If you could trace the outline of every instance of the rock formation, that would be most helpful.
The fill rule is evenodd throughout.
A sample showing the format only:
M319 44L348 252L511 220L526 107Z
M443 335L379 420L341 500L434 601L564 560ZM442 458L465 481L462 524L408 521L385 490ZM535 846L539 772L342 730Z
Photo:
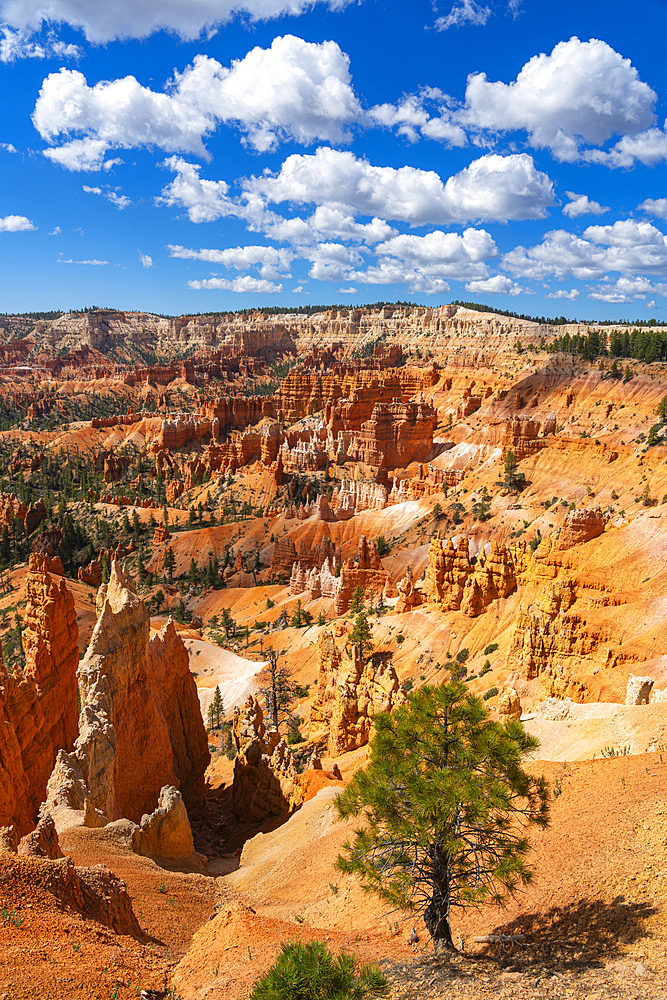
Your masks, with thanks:
M469 556L469 543L466 536L460 535L455 546L449 538L443 543L436 534L431 540L428 556L428 564L423 589L426 599L438 605L444 610L461 610L470 617L475 617L484 611L493 600L507 597L516 586L516 570L512 553L503 545L492 542L487 556L483 551L479 553L474 565Z
M309 571L314 568L319 570L327 560L332 570L336 565L340 565L341 556L340 547L335 545L329 537L323 537L319 545L308 547L303 539L300 540L298 550L291 537L286 535L277 539L274 545L270 574L272 578L276 579L282 574L291 574L296 564L303 571Z
M638 705L648 705L651 699L651 694L654 684L653 678L647 676L643 677L630 674L628 679L625 706Z
M534 610L519 610L516 616L507 658L507 670L529 680L540 676L546 694L562 697L566 694L582 696L583 686L573 675L572 667L578 667L579 658L589 654L599 645L600 637L588 630L579 615L567 613L577 598L573 581L566 579L545 584Z
M138 828L134 831L132 843L134 852L143 855L157 857L189 857L194 851L194 846L191 828L186 808L180 792L172 786L166 786L161 789L157 807L152 813L144 815Z
M375 542L368 543L366 536L361 534L358 545L358 553L356 561L346 560L341 570L340 581L335 598L335 615L345 614L349 609L352 596L358 585L362 587L365 598L378 597L384 590L390 575L383 569Z
M319 666L317 695L310 713L310 736L328 729L328 753L333 758L368 743L373 718L378 712L389 711L406 701L394 669L388 657L378 654L364 663L359 660L358 649L355 645L343 654L336 644L332 633L326 629L320 636L318 643L318 658Z
M3 884L9 889L13 880L24 885L40 886L52 894L64 906L81 914L88 920L94 920L120 934L127 934L139 939L144 937L133 910L131 900L124 882L102 864L89 867L76 867L71 857L63 857L54 823L51 817L45 817L40 824L17 844L14 834L0 830L0 864Z
M285 742L274 728L266 732L261 706L253 696L249 695L242 711L237 707L234 711L232 727L233 739L238 752L235 759L232 795L234 811L239 821L257 823L269 817L287 816L304 801L304 792L290 752Z
M560 532L559 538L555 547L559 550L568 549L575 545L583 543L599 536L604 532L609 516L598 507L589 509L576 509L568 512Z
M186 805L192 809L200 805L203 797L203 773L210 759L194 681L189 672L187 652L171 621L149 642L149 617L145 606L114 559L108 584L101 587L97 596L98 620L85 656L78 669L81 710L78 735L72 753L60 752L49 782L43 813L51 812L60 828L71 822L81 822L85 802L108 820L126 818L139 823L144 813L151 813L164 785L180 787Z
M23 837L18 845L17 852L20 856L49 858L53 860L64 857L59 845L58 836L53 818L49 815L42 818L35 829Z
M515 689L511 688L505 690L500 694L498 702L498 716L500 722L513 721L517 721L521 719L522 710L519 697Z
M78 631L73 597L62 578L57 584L46 571L43 557L33 554L30 558L26 589L26 626L22 637L25 656L24 674L9 673L0 660L0 826L14 824L21 835L33 828L58 751L70 749L76 736L77 698Z
M396 613L403 613L411 610L415 607L421 604L422 598L421 592L415 588L412 570L408 565L404 578L397 583L398 599L395 607Z

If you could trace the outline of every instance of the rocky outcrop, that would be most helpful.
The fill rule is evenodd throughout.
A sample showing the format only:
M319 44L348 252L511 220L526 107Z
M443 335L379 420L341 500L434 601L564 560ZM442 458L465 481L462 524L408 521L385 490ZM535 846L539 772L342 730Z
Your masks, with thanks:
M630 674L628 679L625 703L626 706L639 705L648 705L651 700L651 693L655 683L653 678L647 676L643 677Z
M384 591L390 576L382 566L375 542L368 543L366 536L362 534L359 538L357 560L346 560L341 570L340 579L335 598L335 615L345 614L349 609L352 596L358 586L362 588L365 598L378 597Z
M33 532L47 515L46 507L43 499L38 500L37 502L26 507L25 503L10 493L0 493L0 527L5 526L12 531L16 519L21 520L27 537ZM30 462L27 467L30 468Z
M579 615L567 613L576 600L576 593L572 580L565 580L546 583L534 609L520 609L516 616L507 658L507 670L527 680L540 677L546 695L561 697L568 695L579 698L585 690L582 683L576 679L580 658L588 655L599 645L600 637L587 628Z
M568 549L575 545L584 543L601 535L604 531L609 519L609 515L603 512L600 507L586 509L577 509L569 511L563 523L555 548L559 550Z
M363 423L358 434L347 449L348 456L353 460L381 468L405 468L412 462L426 460L433 448L433 435L437 422L436 410L429 404L410 402L406 403L375 403L370 419Z
M191 827L187 811L180 792L172 786L166 786L161 789L157 808L150 814L144 815L138 828L133 832L132 847L136 854L157 857L189 857L194 851L194 846Z
M522 710L519 697L515 689L511 688L503 691L500 695L498 701L498 717L500 722L513 721L517 721L521 719Z
M289 748L275 729L266 730L260 703L250 694L242 710L238 707L234 710L232 733L237 752L235 760L232 793L233 809L240 822L259 822L270 817L287 816L303 803L304 792Z
M1 878L7 890L11 892L12 882L37 887L53 895L62 905L81 914L88 921L92 920L122 935L129 935L142 940L144 936L133 910L132 902L124 882L102 864L89 867L76 867L71 857L63 857L61 852L54 859L49 855L22 851L19 845L19 853L0 853ZM55 844L58 851L57 836Z
M205 794L204 774L210 761L207 738L201 715L196 684L190 671L188 652L171 619L151 638L148 645L148 676L152 695L159 713L165 721L170 742L174 773L185 805L190 812L196 811L203 803Z
M291 574L296 563L302 571L309 571L314 568L319 570L327 560L333 571L335 565L340 565L341 555L340 547L335 545L330 537L323 537L319 545L307 546L304 539L300 539L298 549L291 537L286 535L277 539L274 545L271 567L271 577L276 579L282 574Z
M79 567L77 576L79 581L96 589L100 587L102 583L102 561L97 559L84 566Z
M395 606L396 613L400 614L411 610L422 602L422 595L420 591L416 589L413 576L412 569L408 565L404 578L397 583L398 599Z
M330 567L328 558L319 570L314 567L309 571L301 569L299 562L293 565L290 581L290 594L298 595L308 592L308 600L315 600L321 597L327 597L331 599L335 599L340 583L340 578L335 576Z
M338 488L333 493L331 506L334 511L337 520L345 520L364 510L382 510L387 505L388 493L386 486L373 480L355 480L344 480Z
M64 857L59 845L57 832L53 818L48 815L41 819L36 828L22 838L16 851L20 856L48 858L53 860Z
M73 597L62 578L57 584L46 571L43 557L34 554L30 556L26 588L26 626L22 638L25 656L24 673L9 672L0 661L0 826L14 824L21 835L34 827L39 806L45 795L48 778L59 750L71 748L76 737L77 697L78 631Z
M317 695L310 712L310 726L311 738L328 730L328 752L332 758L364 745L368 742L373 719L378 712L389 711L406 701L400 683L388 656L377 654L365 663L359 659L358 649L355 645L341 653L331 632L326 629L320 636L318 643L318 658L319 666Z
M98 620L78 672L81 710L78 735L72 753L60 752L49 782L43 813L51 812L60 828L70 822L82 822L85 801L109 821L124 818L139 822L144 813L151 813L164 785L180 787L186 806L196 808L203 798L203 773L210 759L194 681L189 673L187 652L171 621L149 642L149 617L145 605L114 559L109 583L99 589L97 597Z
M423 589L426 599L438 605L444 610L461 610L470 617L478 616L496 599L505 598L516 588L517 573L513 556L510 550L494 541L490 545L488 554L481 550L473 564L469 554L469 543L466 536L460 535L455 546L450 538L443 542L435 534L431 540L428 555L428 563Z

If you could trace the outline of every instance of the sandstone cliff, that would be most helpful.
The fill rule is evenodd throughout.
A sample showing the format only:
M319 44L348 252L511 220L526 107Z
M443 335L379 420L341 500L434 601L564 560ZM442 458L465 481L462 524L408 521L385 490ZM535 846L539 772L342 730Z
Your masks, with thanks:
M387 657L377 654L364 663L359 659L357 646L340 651L331 632L326 629L320 636L318 643L318 659L319 667L317 696L311 709L310 720L311 737L327 732L329 756L335 757L368 743L373 717L379 712L391 710L406 701L395 671Z
M203 796L203 773L210 759L195 686L187 667L189 657L170 622L149 644L149 617L145 606L114 559L109 583L100 588L97 598L98 620L85 656L78 669L81 710L78 735L72 753L60 753L48 784L48 796L42 811L52 813L59 827L83 817L72 817L71 809L81 814L86 802L107 820L125 818L138 822L154 809L163 785L180 786L185 803L192 809L201 804Z
M377 599L384 590L389 580L389 574L383 567L378 553L375 541L368 542L364 534L359 538L357 560L347 559L341 570L339 584L336 590L335 601L335 615L345 614L349 609L352 596L358 585L363 589L365 599L369 599L373 596Z
M488 554L481 550L474 564L470 559L468 538L464 535L459 536L455 547L449 538L443 543L436 534L431 540L428 556L428 564L423 589L426 599L438 605L444 610L461 610L470 617L475 617L483 612L493 600L507 597L516 587L518 571L512 553L504 546L493 541L489 546Z
M287 816L303 802L305 793L288 747L275 729L266 730L260 703L250 694L242 710L237 707L234 711L232 730L237 752L235 760L232 794L234 811L239 821L255 823L270 817Z
M9 674L0 660L0 826L14 824L22 835L33 827L58 751L70 749L76 736L77 698L78 631L73 597L62 578L57 584L46 571L43 557L33 554L30 558L26 589L26 627L23 633L25 668L23 674Z

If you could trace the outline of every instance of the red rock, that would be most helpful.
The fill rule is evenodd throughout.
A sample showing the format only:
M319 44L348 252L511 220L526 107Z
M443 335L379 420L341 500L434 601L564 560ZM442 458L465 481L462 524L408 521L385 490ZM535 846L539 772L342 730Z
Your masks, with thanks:
M39 806L45 795L48 778L59 750L71 748L77 733L77 700L78 630L73 598L64 581L55 583L47 572L43 557L33 554L30 558L26 587L27 605L23 642L26 664L23 676L8 676L0 660L0 826L14 824L21 835L34 827Z
M48 784L46 810L52 813L60 827L73 821L71 810L82 814L86 800L108 820L126 818L139 823L143 814L153 812L163 785L179 787L188 808L196 808L203 802L203 774L210 757L194 681L189 671L187 652L171 621L149 642L149 616L146 607L114 559L109 583L101 586L97 596L98 621L78 671L82 708L79 720L79 733L72 753L60 753Z
M598 507L589 509L577 509L569 511L563 523L560 534L555 546L558 551L568 549L575 545L584 543L597 537L603 533L610 517Z

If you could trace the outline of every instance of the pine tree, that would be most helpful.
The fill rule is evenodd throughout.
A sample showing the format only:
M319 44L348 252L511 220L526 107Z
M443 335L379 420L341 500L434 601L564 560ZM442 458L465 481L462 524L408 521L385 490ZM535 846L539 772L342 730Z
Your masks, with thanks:
M302 603L300 599L299 599L294 613L292 617L291 622L292 627L299 628L304 624L303 617Z
M219 686L216 686L213 698L208 711L208 715L211 728L219 728L221 719L224 714L224 705Z
M353 614L357 614L363 610L363 603L364 593L361 585L357 585L352 595L350 605L350 612Z
M371 628L366 614L360 610L355 619L355 624L353 630L349 635L350 642L357 646L359 655L359 661L363 663L364 653L372 649L372 644Z
M259 676L260 686L259 690L264 700L271 725L279 731L280 726L290 715L290 707L294 697L294 687L289 673L286 668L279 666L277 653L271 649L268 653L269 662Z
M236 629L236 624L228 609L223 607L222 612L222 626L225 632L225 637L229 639L230 632L235 635Z
M531 823L543 829L548 823L548 788L544 779L529 775L521 767L522 760L538 748L538 739L527 734L519 722L500 723L491 721L482 700L470 694L460 681L437 687L425 686L412 694L407 704L391 714L376 714L367 768L358 772L336 804L341 819L364 814L364 824L346 844L336 866L344 873L359 875L364 886L398 909L410 909L421 914L434 941L453 949L450 920L452 908L477 907L485 903L498 905L532 879L533 872L525 859L530 848L525 829Z
M376 966L359 966L356 956L345 952L340 953L334 958L323 941L283 943L281 953L274 964L257 982L251 995L251 1000L284 1000L289 997L301 1000L322 1000L328 998L339 1000L364 1000L387 995L390 985Z
M172 548L169 546L164 558L164 569L167 573L170 583L172 582L176 561Z

